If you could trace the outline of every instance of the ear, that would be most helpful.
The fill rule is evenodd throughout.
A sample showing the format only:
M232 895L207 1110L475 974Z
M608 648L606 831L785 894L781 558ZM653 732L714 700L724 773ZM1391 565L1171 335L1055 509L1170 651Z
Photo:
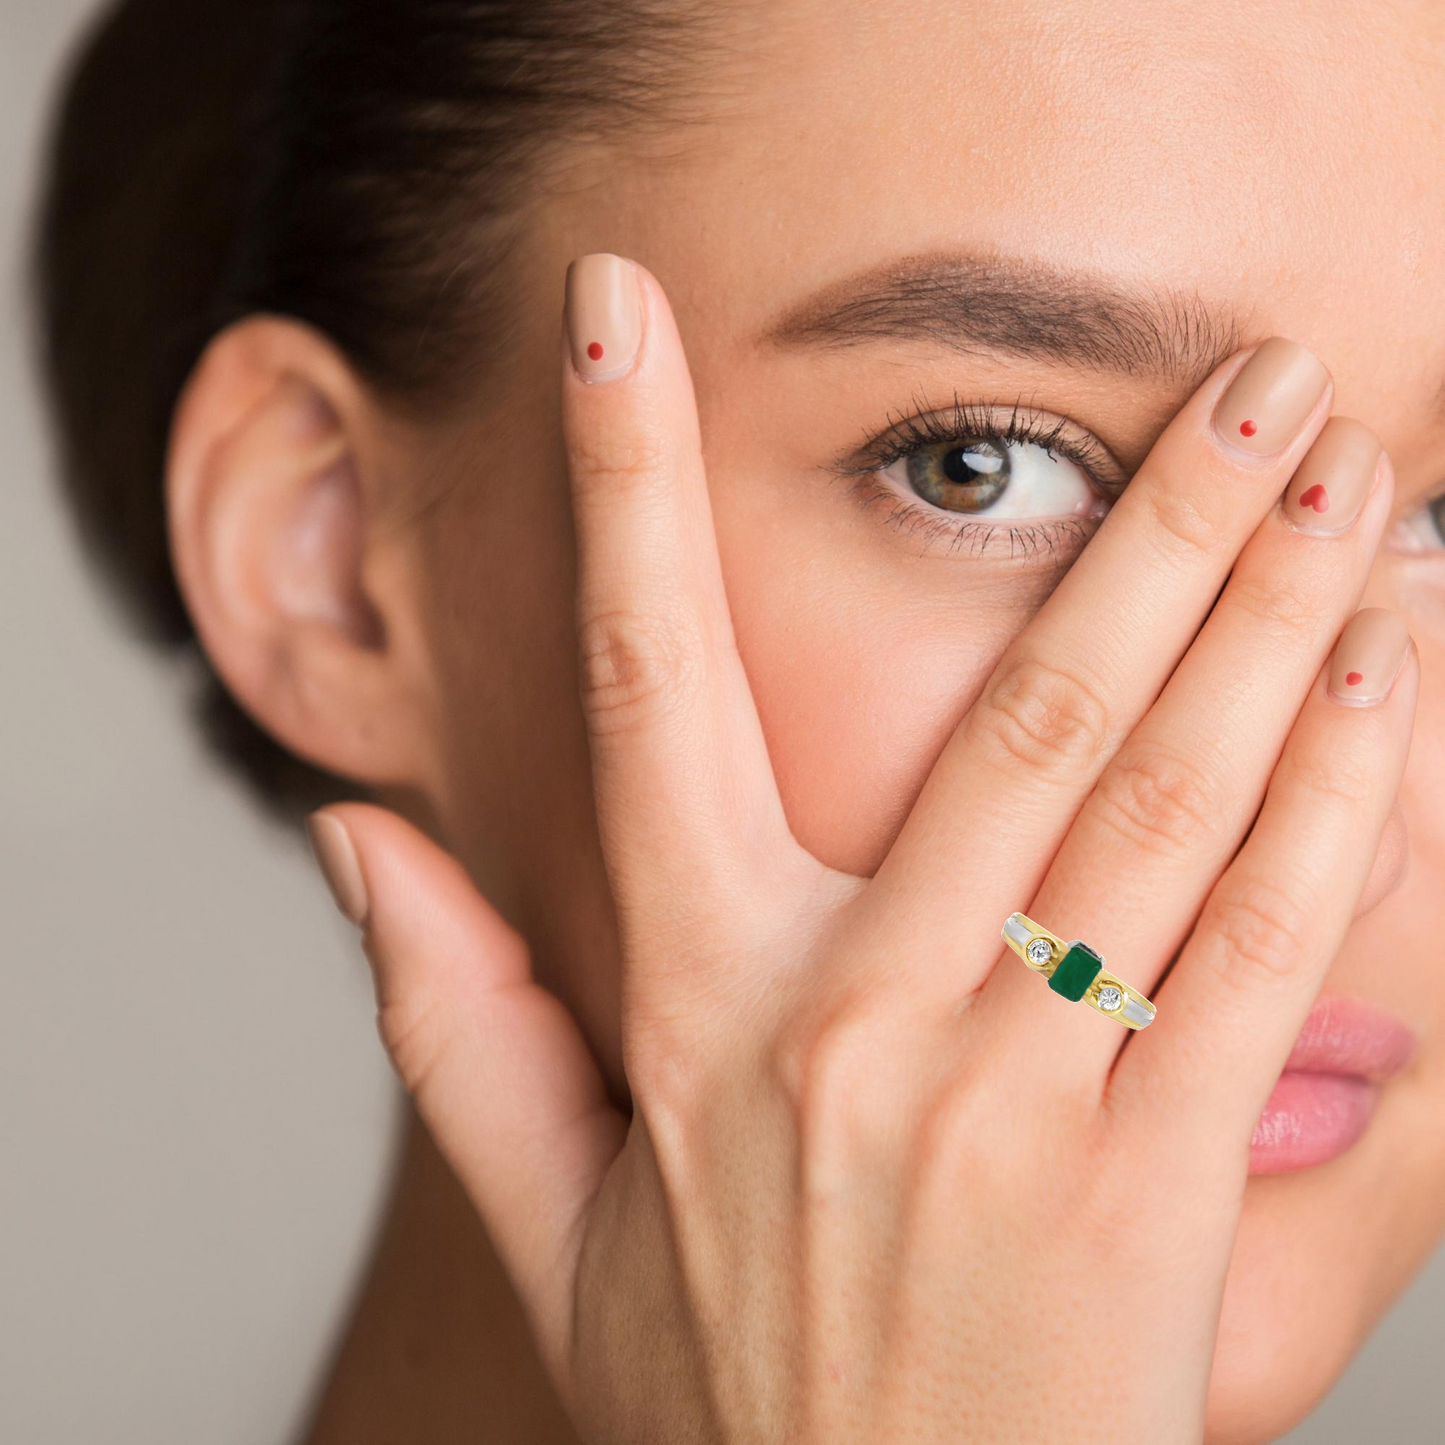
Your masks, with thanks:
M409 621L415 614L394 530L382 528L381 445L376 403L334 347L312 328L281 318L251 317L214 337L186 385L173 422L166 488L170 542L177 578L200 641L220 678L245 710L284 747L321 768L364 784L415 783L425 754L421 728L424 669Z

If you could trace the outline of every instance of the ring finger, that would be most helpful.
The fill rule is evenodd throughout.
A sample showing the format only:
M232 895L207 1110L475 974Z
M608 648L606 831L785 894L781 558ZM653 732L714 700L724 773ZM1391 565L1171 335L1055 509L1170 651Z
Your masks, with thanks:
M1044 927L1084 940L1108 959L1107 969L1148 996L1194 924L1204 898L1228 865L1253 820L1311 682L1363 591L1394 493L1389 465L1376 435L1356 420L1336 416L1326 424L1278 505L1250 539L1207 622L1154 706L1105 768L1049 869L1036 900L1024 910ZM1041 998L1041 981L1007 955L978 998L978 1018L1002 1040L1025 1028L1031 1041L1028 1057L1059 1086L1098 1087L1128 1033ZM1336 523L1331 535L1318 535L1326 518Z

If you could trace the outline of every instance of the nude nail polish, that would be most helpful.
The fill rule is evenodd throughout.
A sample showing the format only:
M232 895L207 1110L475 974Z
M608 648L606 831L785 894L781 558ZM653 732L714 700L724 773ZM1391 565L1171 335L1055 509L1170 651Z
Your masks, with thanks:
M369 901L366 886L354 845L346 828L337 818L324 812L311 814L306 821L307 832L318 863L338 908L354 925L363 926L368 915Z
M642 327L641 299L634 264L612 253L594 253L575 259L566 270L565 309L572 360L579 376L586 382L605 382L621 376L630 368L640 346Z
M1296 471L1281 499L1282 518L1294 529L1315 536L1330 536L1346 532L1359 516L1378 469L1382 452L1380 440L1367 426L1351 418L1336 415L1329 418Z
M1404 661L1411 640L1408 629L1400 615L1388 609L1372 607L1356 611L1338 638L1332 660L1328 689L1334 700L1353 706L1367 706L1379 703L1387 697Z
M1257 456L1271 456L1288 445L1311 415L1330 381L1329 372L1306 348L1284 337L1271 337L1260 344L1226 389L1215 409L1214 424L1219 437L1231 446Z

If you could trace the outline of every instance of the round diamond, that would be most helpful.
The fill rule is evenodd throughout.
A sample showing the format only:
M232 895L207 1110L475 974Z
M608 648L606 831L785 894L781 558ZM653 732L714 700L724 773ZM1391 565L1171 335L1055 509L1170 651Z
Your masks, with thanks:
M1052 952L1051 944L1047 939L1039 937L1034 939L1028 944L1026 952L1030 961L1036 964L1044 964L1050 959Z
M1124 993L1117 985L1104 985L1098 991L1097 1000L1099 1007L1108 1011L1114 1011L1121 1007L1124 1000Z

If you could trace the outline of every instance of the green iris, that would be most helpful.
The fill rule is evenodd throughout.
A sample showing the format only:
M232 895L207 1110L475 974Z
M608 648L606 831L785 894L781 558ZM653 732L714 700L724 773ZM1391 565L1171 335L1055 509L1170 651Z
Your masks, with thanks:
M907 458L907 474L910 485L923 499L940 508L960 512L984 512L994 504L1007 488L1011 470L1007 447L994 440L978 437L936 448L924 448Z

